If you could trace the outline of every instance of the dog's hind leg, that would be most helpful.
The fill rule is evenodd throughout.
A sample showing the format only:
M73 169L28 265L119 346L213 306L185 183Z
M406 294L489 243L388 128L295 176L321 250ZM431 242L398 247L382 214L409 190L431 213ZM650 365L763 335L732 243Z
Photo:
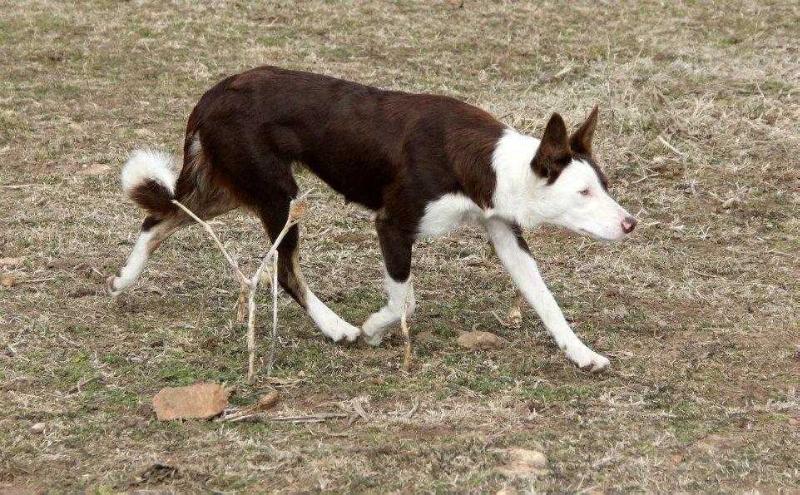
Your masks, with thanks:
M155 249L170 235L181 226L177 217L172 216L167 220L161 220L150 214L144 221L141 230L124 266L119 270L118 275L107 278L107 287L112 296L118 295L124 290L135 282L143 270L148 259Z
M136 281L143 270L149 258L158 247L171 235L182 228L195 223L193 219L181 211L177 211L163 218L150 215L145 218L138 236L124 266L120 270L118 274L107 279L107 286L111 295L117 296ZM181 202L186 204L197 216L204 220L208 220L234 208L232 203L222 203L218 205L223 207L210 208L195 204L182 198Z
M346 322L320 300L316 296L307 286L300 269L299 260L299 227L295 224L286 234L278 247L278 280L280 285L297 303L301 305L324 335L335 341L343 340L354 341L360 334L360 329ZM264 188L257 210L270 237L273 242L286 223L289 213L291 199L297 196L297 188L287 164L285 170L288 175L270 184L261 183ZM278 186L275 182L281 183L284 187Z
M133 248L125 264L116 275L107 278L107 288L114 297L134 283L142 272L149 257L174 232L195 222L171 202L174 197L191 210L199 217L206 220L229 211L237 206L237 202L223 189L208 179L207 163L202 156L194 155L182 170L179 178L175 179L169 157L159 153L137 151L133 153L123 169L123 189L131 198L151 213L145 219Z

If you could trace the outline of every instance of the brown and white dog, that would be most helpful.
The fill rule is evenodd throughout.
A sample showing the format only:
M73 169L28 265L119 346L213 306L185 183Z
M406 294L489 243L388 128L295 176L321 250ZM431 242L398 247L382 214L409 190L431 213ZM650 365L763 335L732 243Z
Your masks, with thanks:
M294 161L303 164L348 200L376 211L376 227L385 265L387 305L367 318L360 329L344 321L313 294L301 275L298 256L299 230L295 225L279 246L279 280L282 287L304 308L322 332L335 341L362 336L370 345L378 345L389 328L415 309L411 273L412 246L419 237L440 235L465 222L484 225L499 257L527 301L534 307L551 335L570 360L581 368L596 372L608 367L609 360L591 350L573 333L541 277L520 230L548 222L604 240L619 240L634 229L637 221L607 194L607 181L591 154L591 142L597 119L596 107L578 130L569 136L563 118L553 113L540 140L520 134L481 109L449 97L384 90L317 74L264 66L226 78L204 94L189 117L185 136L183 164L178 170L169 156L153 151L134 151L122 170L123 191L148 212L135 246L120 274L107 280L111 293L117 295L137 279L149 255L173 232L193 222L170 201L176 198L205 220L242 206L256 212L273 240L286 222L291 199L299 192L290 167Z

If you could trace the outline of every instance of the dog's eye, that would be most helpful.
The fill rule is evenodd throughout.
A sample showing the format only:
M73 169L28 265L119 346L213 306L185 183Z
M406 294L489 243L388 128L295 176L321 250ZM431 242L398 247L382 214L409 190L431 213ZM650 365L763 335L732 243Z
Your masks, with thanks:
M590 189L588 188L581 190L579 193L584 196L589 196L590 194Z

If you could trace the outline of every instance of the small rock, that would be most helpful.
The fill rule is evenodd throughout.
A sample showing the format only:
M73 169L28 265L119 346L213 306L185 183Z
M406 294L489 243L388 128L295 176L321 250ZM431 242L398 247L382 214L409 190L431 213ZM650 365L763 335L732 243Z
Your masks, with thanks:
M513 477L534 477L547 472L547 466L548 462L546 457L543 453L538 451L519 448L501 449L501 452L507 456L508 460L504 465L497 469L502 474Z
M42 422L41 422L33 424L30 428L30 432L34 434L41 434L45 431L46 425Z
M14 276L7 274L3 274L0 278L0 283L3 287L10 288L14 286L16 284L17 280Z
M153 407L159 420L163 421L192 418L207 419L221 414L228 403L228 391L223 386L213 383L198 383L193 385L184 387L168 387L160 390L153 399Z
M457 341L460 346L472 350L479 350L494 349L502 347L508 342L505 339L489 332L477 331L473 331L471 332L464 332L459 336Z
M276 391L271 391L261 397L256 407L257 411L264 411L271 408L276 405L280 397L279 393Z

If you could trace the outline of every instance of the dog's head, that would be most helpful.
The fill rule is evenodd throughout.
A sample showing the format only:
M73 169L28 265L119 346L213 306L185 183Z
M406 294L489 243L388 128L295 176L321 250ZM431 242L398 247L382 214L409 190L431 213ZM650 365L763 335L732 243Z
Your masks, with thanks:
M554 113L547 124L538 149L530 164L534 173L543 180L537 190L537 215L544 222L562 226L579 233L587 234L602 240L620 240L633 231L637 221L608 194L608 182L592 155L591 143L597 120L598 110L596 106L585 122L572 135L568 135L564 121L559 114Z

